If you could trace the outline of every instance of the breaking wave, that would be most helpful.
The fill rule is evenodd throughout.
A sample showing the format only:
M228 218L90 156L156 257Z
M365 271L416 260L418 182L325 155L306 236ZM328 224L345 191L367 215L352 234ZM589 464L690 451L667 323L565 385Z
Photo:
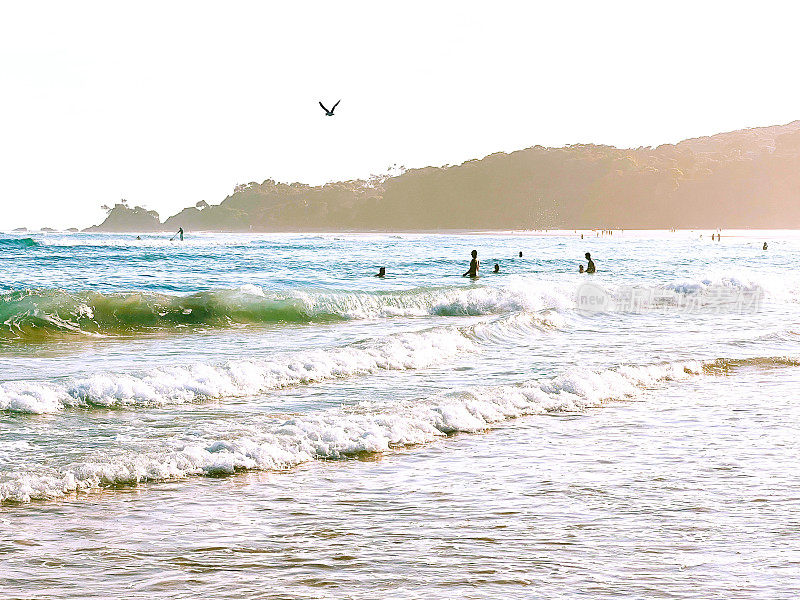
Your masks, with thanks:
M461 316L499 314L524 310L534 310L570 302L568 294L558 295L545 286L420 288L395 292L304 292L280 293L265 291L255 286L245 286L237 290L217 290L182 296L148 293L106 294L95 292L72 292L64 290L26 290L0 294L0 341L34 341L72 334L95 336L122 335L153 331L168 331L196 327L219 327L237 324L270 323L304 323L407 316Z
M97 407L108 408L161 406L224 398L244 397L290 386L371 374L381 371L419 369L475 349L476 343L457 328L435 328L419 332L406 333L339 348L306 350L267 360L239 360L220 365L200 363L181 366L164 367L133 374L96 374L62 383L14 381L0 383L0 410L35 414L56 412L63 409Z
M498 285L422 287L403 291L351 292L294 291L277 293L249 284L238 289L205 291L183 296L144 292L126 293L75 292L61 289L12 291L0 294L0 343L39 341L71 335L110 336L251 324L282 323L313 323L400 317L495 315L551 309L563 311L575 308L583 280L567 279L560 284L529 278L515 278ZM613 306L620 310L633 306L638 310L676 307L716 309L728 305L757 306L762 298L796 302L798 298L795 281L756 281L741 277L679 282L631 287L615 286L604 288ZM591 282L603 287L603 279L596 279Z
M703 371L702 363L676 363L590 372L576 370L563 376L516 385L478 387L439 395L419 401L402 401L387 408L364 405L359 407L331 409L318 414L279 420L260 426L250 426L247 431L230 437L210 438L187 444L179 450L143 453L129 452L95 462L81 462L57 473L16 472L0 485L0 501L24 502L58 497L70 493L100 488L176 479L197 475L216 476L247 470L284 470L315 459L336 459L364 454L387 452L393 448L419 445L459 432L479 432L505 420L532 414L580 411L609 401L630 398L658 382L683 379Z

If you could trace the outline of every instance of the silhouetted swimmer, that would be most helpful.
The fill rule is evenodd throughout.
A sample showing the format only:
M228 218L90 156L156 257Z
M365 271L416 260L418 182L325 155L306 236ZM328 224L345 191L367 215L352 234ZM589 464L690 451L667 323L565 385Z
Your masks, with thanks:
M462 275L462 277L468 276L475 279L478 275L479 265L480 264L477 258L477 250L471 250L472 261L471 259L469 270Z
M595 264L592 260L589 252L585 253L585 255L586 260L587 258L588 264L585 271L585 272L589 274L592 274L596 272Z
M381 267L380 266L379 271L375 276L375 277L379 277L381 278L385 277L386 273L386 269L385 267Z
M140 240L139 241L142 239L140 238L142 237L138 236L137 235L136 240Z
M520 257L524 256L523 255L522 251L520 251L518 256Z
M769 249L768 248L767 242L764 242L763 247L762 249L765 250Z
M494 273L499 273L500 271L500 267L498 263L495 263L494 266Z

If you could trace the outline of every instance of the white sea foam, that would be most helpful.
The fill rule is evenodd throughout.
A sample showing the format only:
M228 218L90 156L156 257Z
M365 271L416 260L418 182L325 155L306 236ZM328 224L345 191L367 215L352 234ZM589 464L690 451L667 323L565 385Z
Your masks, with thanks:
M212 399L241 397L287 387L335 379L367 375L384 370L408 370L424 368L454 357L463 352L476 351L485 343L499 343L563 325L563 318L555 312L542 313L515 313L465 327L441 327L380 338L366 343L337 348L307 350L265 360L237 360L222 364L198 363L154 369L138 373L100 373L60 383L25 381L0 382L0 410L24 413L49 413L70 407L100 407L109 408L179 404Z
M198 363L190 365L158 368L136 374L97 374L63 383L16 381L0 383L0 410L28 413L45 413L58 411L66 407L88 407L153 406L227 397L240 397L295 385L369 374L385 370L420 369L476 348L476 344L457 328L444 327L410 333L405 333L376 340L370 343L330 349L314 349L265 360L239 360L220 365Z
M149 454L129 453L102 461L76 464L59 473L16 472L0 485L0 500L21 502L58 497L68 493L106 486L181 478L193 475L220 475L242 470L284 470L314 459L333 459L364 453L386 452L393 448L427 443L452 433L482 431L499 422L524 415L583 410L610 400L631 397L657 382L684 378L702 371L701 363L678 363L641 367L625 367L593 373L579 370L552 379L531 381L521 386L487 386L449 393L418 401L404 401L388 406L364 404L348 409L331 409L317 414L293 418L257 429L253 427L230 438L210 439L187 445L178 451L153 452Z

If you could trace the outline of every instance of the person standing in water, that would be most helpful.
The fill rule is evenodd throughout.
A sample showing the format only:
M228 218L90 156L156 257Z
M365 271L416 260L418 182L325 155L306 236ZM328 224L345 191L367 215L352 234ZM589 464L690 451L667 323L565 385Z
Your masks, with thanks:
M762 249L766 251L768 248L767 242L764 242L763 247Z
M380 266L379 271L375 276L375 277L384 278L386 273L386 269L385 267L381 267Z
M585 272L589 274L592 274L596 272L595 264L594 264L593 260L592 260L589 252L585 253L585 255L586 260L587 258L588 263Z
M495 263L494 266L494 273L499 273L500 271L500 267L498 263Z
M173 237L172 237L170 241L171 241L175 239L175 237L179 237L180 241L184 241L184 232L181 226Z
M477 258L477 250L471 250L472 261L471 259L469 270L462 275L462 277L468 277L475 278L478 276L479 264L480 264Z

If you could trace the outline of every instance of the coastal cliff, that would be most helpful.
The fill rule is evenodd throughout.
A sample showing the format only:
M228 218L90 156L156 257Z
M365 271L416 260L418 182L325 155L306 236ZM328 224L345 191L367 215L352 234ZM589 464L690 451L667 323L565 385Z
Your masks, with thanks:
M417 168L398 174L312 186L300 183L283 183L271 180L240 185L217 206L201 202L161 222L156 212L117 203L95 231L150 231L157 230L262 231L464 229L644 228L800 228L800 120L785 125L746 129L654 147L623 149L603 145L579 144L556 148L536 146L510 153L498 153L453 166Z

